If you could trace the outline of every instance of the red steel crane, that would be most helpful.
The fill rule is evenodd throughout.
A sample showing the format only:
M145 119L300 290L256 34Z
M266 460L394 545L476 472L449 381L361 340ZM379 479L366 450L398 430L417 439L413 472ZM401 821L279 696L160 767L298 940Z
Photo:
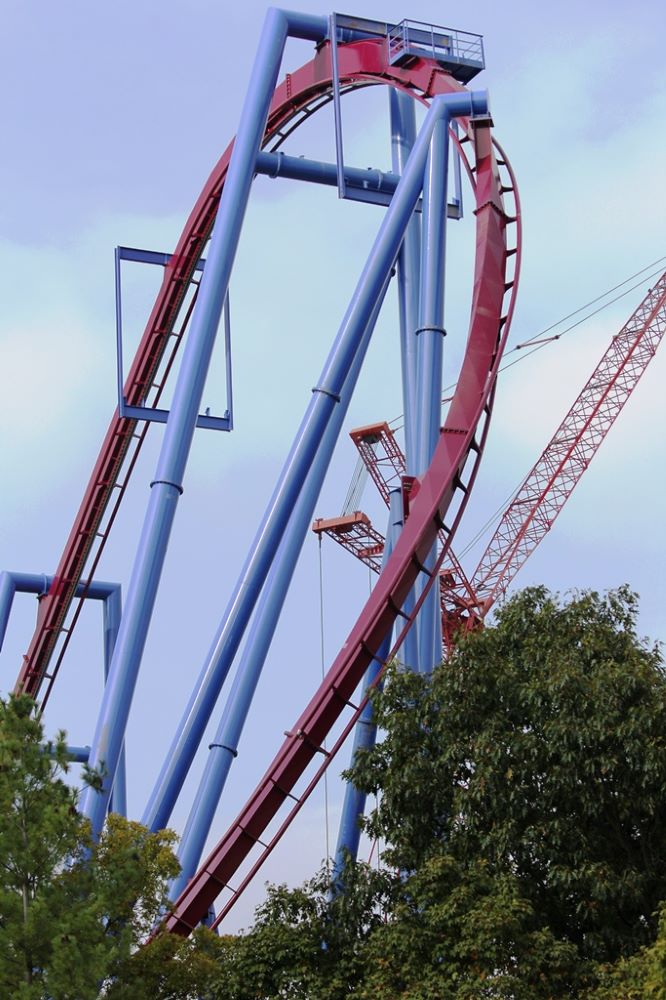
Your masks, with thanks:
M611 343L551 439L504 512L490 542L469 580L450 549L439 572L444 644L450 650L460 629L470 629L480 623L552 526L653 357L666 330L666 271L651 289ZM402 483L409 485L409 477L405 477L405 460L391 428L384 422L356 429L350 433L362 461L382 497L388 505L389 490ZM312 531L329 536L378 573L384 540L363 512L357 511L338 518L315 520Z

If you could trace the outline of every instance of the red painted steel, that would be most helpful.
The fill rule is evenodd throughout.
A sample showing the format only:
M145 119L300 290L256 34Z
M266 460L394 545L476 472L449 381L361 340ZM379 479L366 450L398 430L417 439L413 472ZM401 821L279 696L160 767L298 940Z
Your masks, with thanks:
M382 422L351 430L350 437L356 446L362 461L385 503L389 505L389 491L404 482L406 467L405 457L388 423ZM381 559L385 538L373 527L366 513L357 510L352 516L329 519L316 519L311 527L316 534L326 534L378 574L381 570ZM459 561L449 545L444 566L440 573L440 595L443 635L447 650L451 648L453 639L450 619L453 614L457 623L462 615L468 617L477 604L476 596ZM439 536L440 546L447 546L446 534L440 529Z
M326 534L375 572L379 573L381 569L381 560L385 541L384 536L373 527L367 515L357 510L353 514L331 519L318 519L313 522L312 531L319 535Z
M486 435L498 364L506 341L514 299L513 291L506 317L502 314L507 287L505 230L508 220L503 206L501 185L488 129L475 132L475 154L477 241L471 321L466 352L454 397L431 464L412 503L410 516L389 560L349 636L311 702L300 717L242 811L178 899L164 925L170 931L186 935L203 919L208 909L241 866L287 798L346 706L403 604L447 516L453 511L453 520L445 532L450 540L457 526L478 467L478 461ZM273 847L275 840L263 847L262 860Z
M390 500L390 490L401 486L402 477L405 473L405 458L387 422L383 422L351 430L350 435L381 497L388 507Z
M137 421L121 417L115 410L48 594L41 598L35 630L14 687L38 699L45 677L53 683L54 672L49 678L47 671L59 640L73 628L76 618L64 628L75 592L90 559L94 544L98 546L87 578L91 579L147 430L137 431ZM212 229L233 146L231 142L213 170L187 222L170 263L165 267L163 282L125 384L125 396L130 405L155 405L185 329L173 334L191 280ZM433 95L465 89L434 62L424 59L407 68L388 65L384 40L368 40L338 47L339 79L344 90L380 84L399 87L425 103ZM268 119L264 148L276 149L299 124L332 99L330 46L323 45L313 60L291 75L277 88ZM100 531L110 504L113 512ZM113 491L118 491L116 505L112 504Z
M644 299L618 334L613 337L610 345L539 459L526 478L504 515L472 578L472 585L479 603L479 613L483 615L506 588L525 561L550 529L646 369L666 331L666 272Z

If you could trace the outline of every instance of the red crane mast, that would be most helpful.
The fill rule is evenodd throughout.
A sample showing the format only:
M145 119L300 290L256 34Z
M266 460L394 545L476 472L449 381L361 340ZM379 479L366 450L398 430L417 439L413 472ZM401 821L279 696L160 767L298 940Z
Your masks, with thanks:
M651 289L611 343L556 432L508 505L474 573L469 579L450 549L439 574L445 647L451 648L460 629L472 628L481 621L552 526L653 357L666 330L666 271ZM389 490L405 480L405 459L387 422L352 430L350 435L382 498L387 502ZM384 539L361 511L345 517L314 521L313 531L327 534L378 573Z

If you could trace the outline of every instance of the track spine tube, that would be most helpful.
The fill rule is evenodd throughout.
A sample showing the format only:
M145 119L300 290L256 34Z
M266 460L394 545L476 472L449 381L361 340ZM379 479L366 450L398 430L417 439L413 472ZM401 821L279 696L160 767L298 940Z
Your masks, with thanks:
M391 203L386 212L354 293L278 481L197 683L170 748L142 821L153 830L166 825L176 796L182 785L244 633L309 468L313 461L358 349L372 316L375 304L395 262L406 227L421 193L430 137L436 121L445 114L470 115L484 102L485 94L466 92L435 97Z
M182 870L171 891L172 898L178 897L197 868L232 764L236 756L241 735L270 646L313 513L360 372L365 350L363 344L355 358L343 389L340 406L336 407L279 546L252 619L248 636L218 728L210 746L205 768L181 839L178 854ZM388 282L382 291L365 335L365 342L369 343L388 288Z
M120 755L132 698L170 536L214 343L250 192L256 158L262 142L289 26L287 18L277 9L268 10L229 168L229 173L220 202L198 298L182 360L130 582L126 604L99 715L90 758L91 766L106 771L101 793L88 788L83 796L82 810L90 820L95 837L101 831Z
M342 877L347 856L356 861L360 840L360 820L365 810L366 792L359 791L349 780L346 785L333 868L333 882L336 887L344 889ZM359 751L372 749L375 745L377 728L373 718L372 702L368 701L356 724L350 761L350 768L353 764ZM402 489L390 490L390 505L385 545L382 560L383 570L402 529L403 523ZM378 649L378 659L372 661L363 679L362 698L372 686L382 668L380 661L385 661L389 655L391 646L391 631Z

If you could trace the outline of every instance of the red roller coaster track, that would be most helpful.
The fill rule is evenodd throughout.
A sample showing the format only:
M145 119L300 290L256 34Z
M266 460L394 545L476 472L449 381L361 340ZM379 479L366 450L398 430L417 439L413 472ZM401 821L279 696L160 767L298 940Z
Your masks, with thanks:
M453 647L460 630L478 626L552 526L654 356L666 330L666 276L664 272L610 344L559 427L508 505L474 573L468 578L450 547L440 575L443 634L447 650ZM382 423L353 430L350 435L382 499L388 504L389 488L401 484L405 473L405 458L388 424ZM326 534L376 572L380 569L384 540L362 511L345 516L314 521L313 531Z
M40 601L36 627L15 686L38 700L47 680L41 703L47 699L83 604L83 597L72 611L76 588L83 578L92 579L149 426L121 416L115 410L48 593ZM188 291L213 226L234 143L230 144L214 168L189 218L171 260L165 268L163 281L123 390L129 405L157 405L188 323L196 297L196 290L187 302ZM513 286L505 273L508 256L515 255L514 274L518 272L520 253L519 239L508 253L498 234L507 221L515 223L518 212L511 218L504 214L503 193L514 190L512 174L502 153L496 161L488 137L480 136L476 143L484 148L480 158L477 150L476 179L478 220L475 292L475 309L496 311L493 299ZM388 65L385 45L380 41L368 40L339 47L339 77L343 91L380 84L401 88L424 103L434 95L465 89L434 61L420 58L407 68ZM288 77L276 90L269 116L263 148L276 149L299 124L332 99L332 78L329 45L322 46L313 60ZM485 390L487 374L465 369L462 375L466 400ZM499 168L509 177L504 185L498 175ZM514 286L507 315L511 313L515 290ZM492 396L489 391L485 403L489 410ZM469 402L458 406L468 411Z
M165 924L169 931L187 935L203 918L211 905L241 867L252 850L260 847L260 855L242 884L243 888L275 845L316 781L316 775L305 794L297 798L291 793L339 717L347 707L362 676L397 616L422 567L437 535L444 531L443 557L459 521L476 474L487 432L498 366L509 329L515 294L515 280L507 280L507 262L513 256L519 264L519 234L514 247L507 249L505 238L506 223L516 223L518 213L509 219L504 209L503 194L511 190L518 205L514 182L503 185L487 128L467 136L474 144L475 162L473 168L477 224L477 245L474 288L467 347L456 390L430 469L414 488L410 517L397 545L349 637L307 708L287 735L286 740L242 811L176 902ZM268 844L261 842L265 829L289 798L297 800L289 816ZM220 916L220 920L241 891L237 889ZM504 314L505 298L510 291L509 304ZM506 159L500 154L500 166L506 167ZM433 75L426 89L432 94ZM429 574L431 584L437 574Z
M188 934L261 839L264 830L286 800L349 701L366 668L393 623L438 534L444 533L443 556L458 525L477 472L488 430L498 366L510 326L520 262L520 210L513 175L500 147L493 143L489 127L474 127L462 120L464 150L473 150L473 164L463 155L474 191L476 224L476 256L469 336L456 390L430 468L413 490L409 521L374 590L323 683L292 730L246 806L179 899L167 921L167 929ZM85 573L91 579L132 471L148 426L137 432L137 422L114 413L49 593L42 599L36 628L17 681L17 688L37 697L46 679L50 683L42 700L47 699L81 606L71 611L75 588ZM164 274L163 282L124 388L128 404L156 405L186 328L194 297L188 293L196 266L211 232L233 145L228 147L206 183ZM383 41L367 40L338 47L339 78L343 91L379 84L401 88L425 104L433 95L465 89L433 60L417 59L408 67L390 66ZM333 98L330 45L320 47L314 59L284 81L275 92L263 147L277 148L300 123ZM277 840L273 838L253 867L254 872ZM507 248L507 226L513 226L514 242ZM514 202L508 212L504 206L507 193Z

